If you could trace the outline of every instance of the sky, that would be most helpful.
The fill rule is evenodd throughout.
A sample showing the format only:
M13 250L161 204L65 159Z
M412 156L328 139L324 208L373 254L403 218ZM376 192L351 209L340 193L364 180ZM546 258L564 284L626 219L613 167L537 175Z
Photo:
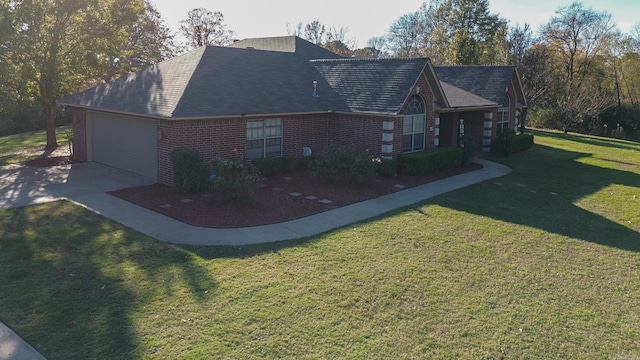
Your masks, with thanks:
M179 28L179 21L185 18L188 11L200 7L213 11L220 11L224 16L224 20L228 30L234 30L237 39L257 37L287 36L287 26L294 27L300 22L306 24L317 18L325 27L348 28L346 39L354 39L356 47L365 47L368 40L373 37L384 35L392 23L404 14L418 10L425 0L395 0L391 1L335 0L310 1L292 0L230 0L222 1L200 0L152 0L167 25L176 33ZM511 25L529 23L534 31L547 22L559 7L571 4L573 0L489 0L491 13L496 13L508 20ZM640 0L581 0L585 6L599 12L607 11L611 13L620 30L627 34L635 24L640 23Z

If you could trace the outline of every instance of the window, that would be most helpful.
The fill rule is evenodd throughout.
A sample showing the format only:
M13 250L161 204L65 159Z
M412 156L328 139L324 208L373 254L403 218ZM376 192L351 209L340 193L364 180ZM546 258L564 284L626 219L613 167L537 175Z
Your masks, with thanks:
M501 105L498 110L498 115L497 124L498 130L503 129L509 129L510 125L510 99L508 95L509 94L505 94Z
M406 108L405 115L403 119L403 128L402 149L403 153L424 150L426 118L426 107L421 97L414 95L410 100Z
M278 118L276 119L267 119L247 122L247 131L246 135L247 139L247 159L253 159L267 157L281 156L282 152L282 120Z

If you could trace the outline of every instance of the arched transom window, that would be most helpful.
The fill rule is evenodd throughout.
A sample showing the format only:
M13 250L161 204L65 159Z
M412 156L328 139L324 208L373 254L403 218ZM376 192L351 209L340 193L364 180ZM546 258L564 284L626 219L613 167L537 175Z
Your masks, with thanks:
M414 95L409 101L405 110L405 115L403 119L403 128L402 149L403 153L424 150L425 138L426 116L426 105L420 96Z

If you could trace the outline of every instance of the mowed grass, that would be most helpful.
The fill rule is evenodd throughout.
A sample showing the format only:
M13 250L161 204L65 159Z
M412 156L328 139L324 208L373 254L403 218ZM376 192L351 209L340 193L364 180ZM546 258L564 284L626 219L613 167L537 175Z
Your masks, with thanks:
M515 169L510 175L446 194L409 208L308 239L249 247L194 247L164 244L65 201L0 211L0 318L49 359L277 359L321 359L344 358L379 359L623 359L640 357L640 144L573 135L537 132L535 148L500 161Z
M0 166L28 161L47 155L44 149L46 145L46 134L45 130L40 130L31 132L0 137ZM68 145L68 140L66 132L70 130L70 126L56 127L56 136L60 147L66 149Z

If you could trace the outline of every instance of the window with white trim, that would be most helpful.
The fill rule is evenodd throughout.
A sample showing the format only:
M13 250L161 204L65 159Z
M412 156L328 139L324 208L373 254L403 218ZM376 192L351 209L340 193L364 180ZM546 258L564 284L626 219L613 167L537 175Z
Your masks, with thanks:
M498 129L509 129L510 125L510 99L507 93L506 95L505 93L502 103L498 109L498 113L497 126Z
M405 153L424 150L425 146L426 109L425 103L420 96L414 95L408 102L403 120L402 152Z
M282 156L282 119L278 118L273 119L268 119L251 121L247 121L246 135L247 139L247 150L246 155L248 159L252 159L268 157Z

